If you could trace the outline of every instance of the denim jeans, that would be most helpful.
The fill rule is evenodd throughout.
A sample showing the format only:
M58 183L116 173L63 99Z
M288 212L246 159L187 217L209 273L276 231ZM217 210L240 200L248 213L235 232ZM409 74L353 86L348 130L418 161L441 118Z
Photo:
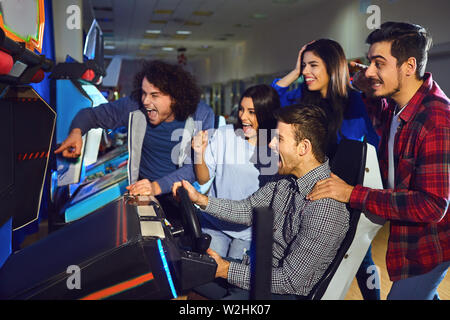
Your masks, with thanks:
M366 254L357 272L356 276L357 282L364 300L380 300L380 287L379 289L380 281L380 276L377 268L372 258L371 250L372 246L370 245ZM371 281L374 277L377 285L369 287L367 283Z
M440 264L428 273L396 281L393 284L387 298L389 300L438 300L439 296L437 292L437 288L445 276L450 265L450 261L448 261Z
M250 249L251 241L249 240L244 240L236 238L233 238L222 231L216 228L210 223L206 219L202 219L199 215L199 220L202 227L202 232L210 235L212 239L209 247L213 250L217 252L221 257L226 257L239 260L243 258L243 254Z

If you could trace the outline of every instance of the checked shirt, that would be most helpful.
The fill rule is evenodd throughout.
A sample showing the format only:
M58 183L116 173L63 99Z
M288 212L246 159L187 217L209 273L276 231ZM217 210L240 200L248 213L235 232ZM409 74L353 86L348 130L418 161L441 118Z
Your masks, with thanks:
M272 275L271 292L277 294L293 294L306 296L321 277L334 258L348 229L349 215L345 204L329 199L310 201L305 199L306 195L311 191L316 182L330 176L329 160L298 179L294 176L277 176L248 198L240 201L235 201L210 197L205 211L214 216L227 221L251 226L253 208L260 207L270 207L274 213L272 258ZM227 282L249 291L250 281L250 267L248 259L245 263L230 262Z
M450 194L450 101L432 78L431 74L426 72L423 85L419 89L399 116L400 122L394 140L394 164L395 170L394 189L375 190L356 185L350 197L350 207L373 213L390 221L390 234L386 259L387 267L390 279L394 281L429 272L439 264L450 260L450 224L447 212ZM388 143L390 126L396 104L393 100L382 99L377 101L373 100L365 100L369 115L381 139L378 152L380 169L384 185L387 186L388 176Z

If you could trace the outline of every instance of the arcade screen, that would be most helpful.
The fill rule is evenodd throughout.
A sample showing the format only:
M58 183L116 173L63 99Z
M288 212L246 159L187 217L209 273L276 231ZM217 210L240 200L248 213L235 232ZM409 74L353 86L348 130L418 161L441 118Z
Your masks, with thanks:
M96 61L99 66L103 68L104 66L104 56L103 49L104 45L103 34L100 27L95 19L94 19L88 32L86 36L84 51L84 54L88 59Z
M86 167L96 162L99 150L99 147L103 130L101 129L91 129L89 132L84 152L83 165ZM96 107L101 104L108 102L101 93L94 85L88 84L83 84L82 88L92 101L92 107Z
M26 47L32 51L36 50L41 52L43 39L45 16L44 0L0 0L0 26L5 32L8 37L17 42L26 42Z
M127 167L125 166L104 176L99 178L92 182L82 187L80 191L77 193L71 203L72 205L108 187L127 178Z
M69 134L68 129L71 121L77 112L83 108L90 107L95 107L103 103L108 102L94 85L88 84L75 85L71 80L57 80L57 89L59 93L57 97L58 118L57 123L57 143L61 143ZM78 183L84 179L86 167L96 162L103 130L98 128L96 129L91 129L87 134L83 136L83 149L81 153L82 156L77 159L67 159L60 157L57 158L58 181L58 186Z

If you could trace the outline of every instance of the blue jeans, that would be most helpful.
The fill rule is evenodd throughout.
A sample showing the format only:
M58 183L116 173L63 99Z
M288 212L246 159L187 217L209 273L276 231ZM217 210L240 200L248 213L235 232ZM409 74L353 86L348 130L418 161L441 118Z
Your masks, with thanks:
M380 276L371 255L371 244L357 272L356 276L357 282L364 300L380 300L380 287L379 289L380 281ZM375 280L375 285L369 287L368 282L371 283Z
M218 253L222 257L226 257L240 260L243 258L243 254L250 249L251 241L249 240L244 240L236 238L233 238L215 227L205 219L203 219L199 214L199 220L202 227L202 232L210 235L211 239L210 248Z
M450 261L448 261L440 264L428 273L396 281L393 284L387 298L389 300L439 300L437 289L439 285L445 276L450 265Z

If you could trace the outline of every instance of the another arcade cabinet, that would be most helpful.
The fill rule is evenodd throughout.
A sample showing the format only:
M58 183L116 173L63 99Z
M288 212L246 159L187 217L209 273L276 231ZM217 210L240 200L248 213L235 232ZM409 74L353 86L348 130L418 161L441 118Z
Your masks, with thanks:
M89 214L123 195L128 184L126 164L128 157L128 151L126 146L113 150L97 160L101 138L106 136L103 129L92 129L83 136L83 145L81 156L74 160L64 158L60 155L57 159L57 189L53 193L53 200L57 213L51 224L51 230L56 229ZM84 54L90 59L82 63L74 62L61 63L56 65L51 76L56 82L56 103L58 116L56 128L56 143L62 143L68 135L71 121L82 108L93 108L108 102L97 87L105 73L103 65L103 39L101 30L95 19L86 37Z
M38 219L39 211L55 124L56 113L36 92L28 83L37 83L43 80L45 72L50 72L54 64L44 56L39 54L42 48L44 25L45 21L43 0L26 2L19 7L15 1L2 1L0 11L0 130L2 138L2 149L0 162L0 268L11 253L11 242L12 232L20 229ZM24 6L29 7L30 11L24 10Z

